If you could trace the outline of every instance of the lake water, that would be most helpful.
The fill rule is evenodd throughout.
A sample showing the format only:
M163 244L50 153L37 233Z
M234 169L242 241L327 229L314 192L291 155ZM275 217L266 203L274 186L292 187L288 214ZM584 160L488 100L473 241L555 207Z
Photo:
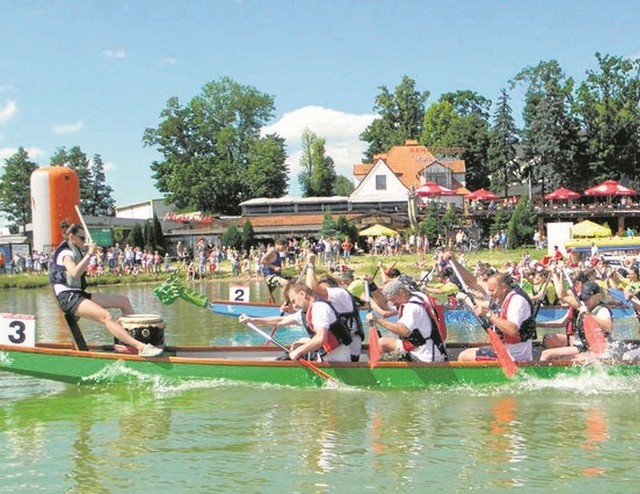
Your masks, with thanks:
M632 492L639 481L640 428L636 425L640 384L638 378L610 378L596 371L590 376L543 381L532 380L493 388L455 388L420 391L378 391L347 389L295 389L220 381L171 383L138 376L126 385L73 386L0 373L0 492L95 493L142 492L228 493L492 492L518 489L522 492ZM170 306L161 306L151 295L151 286L99 288L129 295L139 312L163 314L168 344L201 344L250 341L246 328L229 319L178 301ZM0 292L1 311L38 314L38 340L68 341L68 331L48 289ZM228 298L228 283L193 285L212 298ZM82 323L88 342L107 343L111 340L103 328ZM458 328L458 337L481 338L470 328ZM258 286L252 287L254 299L267 299Z

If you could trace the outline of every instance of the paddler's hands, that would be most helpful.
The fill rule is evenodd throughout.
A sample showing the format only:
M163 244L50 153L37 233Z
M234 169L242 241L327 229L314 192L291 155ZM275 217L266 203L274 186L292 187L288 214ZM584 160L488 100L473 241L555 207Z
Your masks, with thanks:
M245 324L252 322L252 318L244 314L243 314L239 316L239 322Z
M95 254L98 248L97 244L92 240L91 239L88 243L87 248L87 254L90 256Z

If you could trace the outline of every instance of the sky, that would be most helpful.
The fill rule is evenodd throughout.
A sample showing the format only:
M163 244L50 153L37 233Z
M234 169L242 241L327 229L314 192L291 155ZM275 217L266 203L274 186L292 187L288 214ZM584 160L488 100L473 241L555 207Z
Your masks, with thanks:
M113 188L117 206L162 197L151 176L150 163L161 158L155 149L142 146L144 129L157 127L168 98L177 97L183 105L199 94L205 84L226 76L274 97L276 115L263 132L275 132L286 139L290 177L290 196L300 196L298 181L301 135L307 127L326 140L326 153L334 159L337 173L351 177L353 165L361 162L366 145L357 137L375 117L373 106L382 85L393 91L405 74L415 81L418 90L431 92L427 106L449 91L472 90L495 102L502 88L521 70L555 58L568 76L582 82L587 71L597 69L595 52L632 58L640 56L640 11L635 1L555 0L458 0L454 1L408 0L292 0L197 0L131 1L0 0L0 173L6 159L23 146L33 161L44 167L58 148L78 146L90 157L99 153L106 164L107 182ZM511 93L516 121L521 108L522 88Z

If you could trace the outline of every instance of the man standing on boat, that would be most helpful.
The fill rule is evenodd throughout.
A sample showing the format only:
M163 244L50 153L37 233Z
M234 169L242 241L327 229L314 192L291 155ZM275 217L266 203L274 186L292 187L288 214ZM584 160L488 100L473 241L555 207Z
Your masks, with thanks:
M63 312L78 318L83 317L102 323L112 335L126 345L136 348L140 356L147 357L153 357L162 353L164 349L142 343L131 336L107 309L112 308L119 308L125 316L134 313L129 298L119 295L98 293L92 294L86 292L86 273L88 269L90 259L95 253L98 247L95 243L89 242L87 252L84 256L81 250L85 247L86 233L81 225L74 224L67 227L65 234L65 240L56 248L51 257L49 273L49 279L60 306Z
M272 291L279 285L284 288L287 284L289 280L281 275L282 267L282 258L281 253L285 253L285 246L283 241L278 239L273 245L269 246L267 250L260 260L261 268L270 291Z
M512 287L510 276L503 273L498 273L491 276L487 282L487 290L491 300L489 304L480 303L473 308L474 312L479 316L489 321L503 340L508 351L516 361L529 361L533 360L532 351L532 342L536 335L536 325L532 305L524 293ZM481 347L479 348L469 348L462 351L458 357L458 361L474 361L497 360L497 356L492 347Z
M367 319L399 337L380 337L379 344L381 352L398 355L399 359L424 362L439 362L445 360L445 352L442 338L427 309L428 300L425 295L420 292L412 292L408 286L400 280L395 279L386 284L382 290L387 300L399 309L399 317L397 323L379 317L373 313L367 314Z

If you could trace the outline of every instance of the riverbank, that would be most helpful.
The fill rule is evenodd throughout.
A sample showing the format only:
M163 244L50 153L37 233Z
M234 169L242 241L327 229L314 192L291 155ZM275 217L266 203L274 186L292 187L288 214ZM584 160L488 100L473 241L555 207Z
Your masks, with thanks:
M404 254L396 256L372 256L367 254L352 256L348 264L351 269L358 275L363 274L374 274L380 261L386 270L393 265L400 271L414 277L420 277L422 272L430 269L433 265L433 253L422 256L415 254ZM485 249L465 254L467 266L474 266L478 260L489 263L498 268L502 268L506 262L512 261L519 262L525 253L529 253L532 259L541 259L546 251L529 248L519 248L519 249L503 251ZM172 272L163 272L159 274L116 275L108 274L88 278L88 286L123 285L146 283L159 283L165 280ZM40 288L49 286L47 274L23 273L0 275L0 289L21 289ZM207 273L203 279L194 281L203 282L224 279L250 280L249 275L245 274L236 277L232 276L231 262L223 261L214 273ZM285 275L296 277L295 269L290 267L284 270ZM326 267L319 264L318 273L326 272Z

